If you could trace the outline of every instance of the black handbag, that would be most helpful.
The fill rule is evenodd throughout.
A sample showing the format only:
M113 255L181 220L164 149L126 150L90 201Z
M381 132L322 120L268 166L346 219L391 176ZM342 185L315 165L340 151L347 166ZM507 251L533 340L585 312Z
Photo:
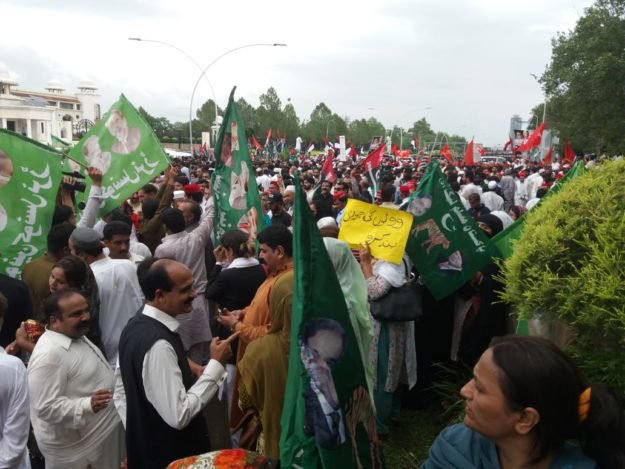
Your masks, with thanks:
M415 278L409 275L407 263L403 260L406 274L407 282L400 287L392 287L387 294L375 300L370 300L370 310L372 315L376 320L392 322L413 321L418 321L423 314L421 293L422 285L418 284Z

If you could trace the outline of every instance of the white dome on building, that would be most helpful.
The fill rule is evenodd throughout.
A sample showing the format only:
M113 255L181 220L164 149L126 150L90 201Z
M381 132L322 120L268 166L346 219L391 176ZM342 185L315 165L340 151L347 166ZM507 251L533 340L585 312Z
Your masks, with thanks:
M80 89L93 90L97 90L97 88L96 83L91 80L87 79L84 79L79 83L78 88Z
M60 82L61 81L55 80L49 80L47 84L46 89L49 90L60 91L64 91L65 89Z
M10 74L8 69L5 65L4 63L0 62L0 83L2 83L10 85L16 85L18 84L15 80L11 79Z

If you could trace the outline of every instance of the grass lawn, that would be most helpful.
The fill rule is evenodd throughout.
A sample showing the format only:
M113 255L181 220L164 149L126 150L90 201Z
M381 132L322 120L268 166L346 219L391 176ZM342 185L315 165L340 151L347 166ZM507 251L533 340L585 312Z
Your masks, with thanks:
M387 440L383 442L383 452L387 469L408 469L419 468L421 463L427 458L428 451L432 443L438 434L448 423L448 418L443 416L443 409L440 405L418 410L402 409L399 423L392 426L390 434Z

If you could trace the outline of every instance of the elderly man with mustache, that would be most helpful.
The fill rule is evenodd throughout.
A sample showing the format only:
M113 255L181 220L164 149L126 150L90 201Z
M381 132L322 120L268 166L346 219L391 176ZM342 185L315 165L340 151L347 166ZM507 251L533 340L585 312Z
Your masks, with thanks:
M32 424L39 447L46 460L46 468L61 468L66 469L90 467L94 469L119 467L125 456L124 429L119 416L111 402L113 389L115 382L113 370L101 352L85 335L90 325L89 307L86 299L77 289L62 289L51 294L44 302L44 313L49 321L48 327L37 343L28 365L28 378Z

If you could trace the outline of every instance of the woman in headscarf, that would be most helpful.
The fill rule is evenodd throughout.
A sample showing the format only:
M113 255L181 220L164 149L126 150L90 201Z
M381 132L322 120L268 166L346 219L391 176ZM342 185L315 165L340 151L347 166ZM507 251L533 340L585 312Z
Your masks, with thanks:
M345 242L329 237L324 237L323 240L333 265L344 295L350 319L360 350L370 395L373 396L373 386L375 379L373 368L369 358L370 349L373 338L373 325L369 310L367 284L361 269L349 247Z
M384 436L389 433L390 420L398 416L401 403L402 393L400 386L400 381L412 388L416 383L416 371L417 363L414 333L414 321L395 322L379 321L373 318L374 336L369 357L373 367L374 387L374 399L376 411L376 424L378 435ZM360 252L360 263L367 285L368 296L370 301L378 299L389 293L392 288L399 288L409 280L406 272L410 272L411 266L410 260L404 255L402 264L396 264L381 260L373 260L368 246L364 246Z
M271 458L279 458L280 420L284 400L287 377L291 327L291 311L293 287L293 271L281 276L274 285L270 297L270 319L271 327L268 334L251 342L238 365L240 375L239 400L242 411L252 407L258 412L261 421L262 431L257 444L257 452Z

